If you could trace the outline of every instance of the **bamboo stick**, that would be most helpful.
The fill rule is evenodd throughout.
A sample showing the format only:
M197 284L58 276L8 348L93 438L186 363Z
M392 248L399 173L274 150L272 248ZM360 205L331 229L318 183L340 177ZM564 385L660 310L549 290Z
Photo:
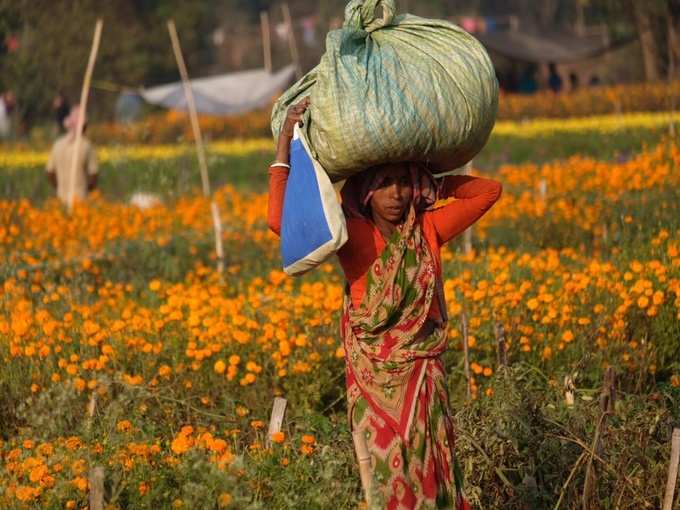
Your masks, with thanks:
M263 11L260 13L261 19L261 25L263 46L264 60L264 67L267 72L270 73L272 72L272 60L271 37L269 15L269 11Z
M359 466L360 477L365 498L368 508L371 508L372 496L372 476L371 457L368 448L365 435L363 430L355 430L352 435Z
M497 365L498 369L507 367L508 363L507 352L507 345L505 335L505 331L503 326L501 322L496 322L495 327L495 333L497 344Z
M603 388L599 400L601 412L612 414L614 413L614 408L616 395L615 382L615 375L613 367L608 367L605 373Z
M89 487L89 510L104 510L104 481L105 475L104 468L100 466L97 466L90 470L88 479Z
M296 78L298 79L302 78L302 72L299 55L296 42L292 20L288 4L285 1L282 5L282 9L284 20L286 24L288 33L288 39L291 56L296 69Z
M662 510L672 510L673 506L675 489L677 481L678 471L680 463L680 428L674 428L672 436L671 456L664 500Z
M190 83L187 68L184 60L178 35L175 24L173 20L169 20L167 24L177 65L180 73L188 109L191 124L196 146L202 185L203 193L206 198L211 198L211 192L205 148L202 135L200 128L193 92ZM218 206L214 199L211 203L211 211L215 236L215 240L217 259L217 270L221 274L224 268L224 254L221 234L222 230Z
M275 397L269 425L268 434L266 440L266 445L268 448L271 444L271 439L272 435L280 431L282 426L287 404L287 400L280 397Z
M463 340L464 362L464 370L466 381L466 394L467 400L471 400L471 379L469 357L468 332L468 328L466 312L465 314L464 310L461 314L461 324Z
M470 255L472 251L472 227L470 227L464 231L464 252L466 255ZM471 161L465 165L463 173L465 175L471 175L472 167L472 161Z
M76 129L76 133L70 171L70 178L67 203L69 212L72 211L75 198L75 189L76 177L78 170L79 155L82 142L82 133L87 112L87 105L91 80L98 51L100 44L103 22L100 17L96 22L91 49L81 92L79 108L80 108Z

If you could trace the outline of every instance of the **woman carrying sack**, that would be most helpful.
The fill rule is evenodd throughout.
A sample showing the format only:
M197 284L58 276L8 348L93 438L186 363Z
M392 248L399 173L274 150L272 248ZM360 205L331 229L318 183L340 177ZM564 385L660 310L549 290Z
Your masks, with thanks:
M349 239L337 254L348 284L341 323L341 333L345 350L348 416L352 430L363 434L371 462L370 493L366 495L371 507L392 509L469 508L462 495L462 482L454 454L454 428L441 356L447 347L447 316L442 285L440 247L476 222L500 198L502 187L498 181L470 176L448 176L437 182L429 171L420 164L402 163L370 168L349 178L341 192ZM280 233L284 193L288 176L289 148L294 127L309 106L309 100L305 99L290 108L280 133L276 161L270 168L268 225L274 233ZM458 199L438 209L431 209L436 200L451 197Z

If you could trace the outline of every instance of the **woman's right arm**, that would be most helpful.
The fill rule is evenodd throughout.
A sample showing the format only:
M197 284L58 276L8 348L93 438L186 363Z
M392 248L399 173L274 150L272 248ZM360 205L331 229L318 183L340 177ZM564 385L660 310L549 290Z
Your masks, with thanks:
M300 102L290 107L280 133L277 146L276 159L274 163L269 167L269 192L268 215L268 225L271 231L280 237L281 225L281 219L283 208L286 185L289 171L288 166L290 163L290 144L293 137L294 129L296 123L302 123L302 117L309 104L309 98L305 98Z
M288 169L284 167L278 167L270 166L269 171L268 224L271 231L280 237L281 225L281 219L283 207L286 184L288 179Z

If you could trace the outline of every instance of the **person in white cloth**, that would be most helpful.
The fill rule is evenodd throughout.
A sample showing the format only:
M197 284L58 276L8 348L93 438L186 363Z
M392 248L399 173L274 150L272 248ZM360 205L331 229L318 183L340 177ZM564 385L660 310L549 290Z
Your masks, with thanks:
M62 203L68 204L69 198L71 179L72 160L75 148L76 133L80 109L79 105L74 105L69 114L64 120L64 126L67 132L57 139L52 148L46 169L48 180L56 190L57 196ZM80 146L75 175L74 200L81 201L86 199L88 192L93 191L97 185L98 168L95 149L90 141L83 134ZM85 131L86 124L83 124L83 131Z
M8 139L11 133L11 113L15 103L14 95L10 90L0 94L0 139Z

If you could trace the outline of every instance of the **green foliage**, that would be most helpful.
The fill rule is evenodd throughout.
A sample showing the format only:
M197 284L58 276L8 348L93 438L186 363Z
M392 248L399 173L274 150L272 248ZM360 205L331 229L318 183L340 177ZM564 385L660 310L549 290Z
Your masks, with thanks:
M0 33L12 31L21 35L18 52L6 55L0 62L0 75L5 86L12 89L17 96L20 114L30 124L49 114L52 98L61 90L74 102L78 101L96 18L102 17L104 23L102 40L93 78L95 87L99 82L131 87L177 79L177 72L165 23L170 17L175 19L189 66L195 63L204 42L200 36L201 20L206 7L173 0L158 2L135 2L130 0L110 2L101 2L94 0L0 0L0 19L8 18L7 27L0 26ZM91 118L110 114L115 95L94 91L92 99Z

